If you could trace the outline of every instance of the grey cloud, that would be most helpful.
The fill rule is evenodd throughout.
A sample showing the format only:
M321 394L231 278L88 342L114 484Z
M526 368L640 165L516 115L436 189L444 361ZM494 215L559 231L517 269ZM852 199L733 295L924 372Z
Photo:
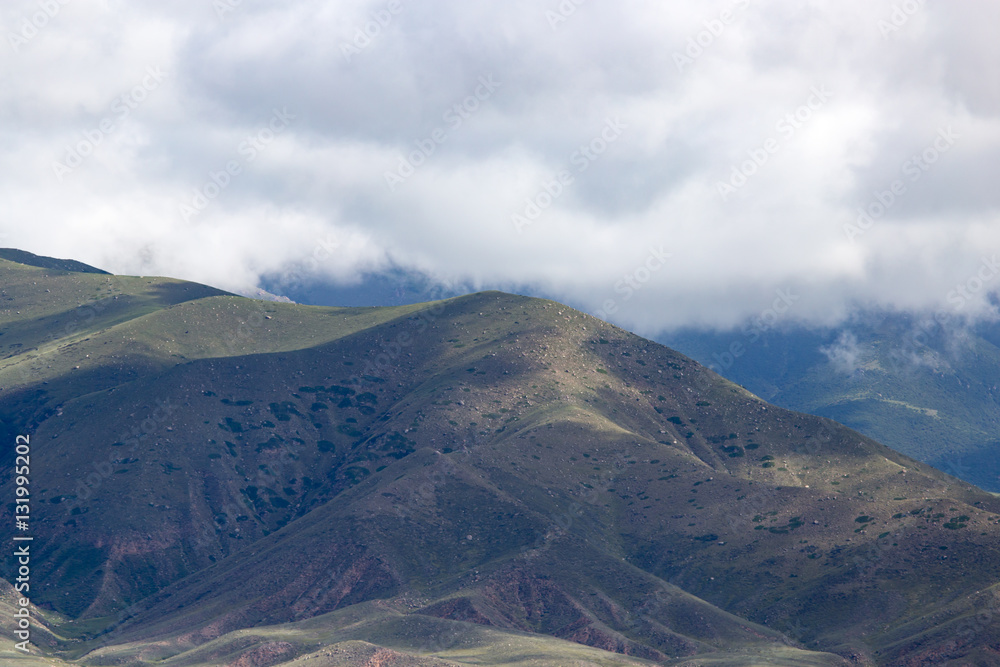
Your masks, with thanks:
M559 2L408 2L386 20L388 0L269 3L244 0L220 18L208 3L186 0L173 3L73 3L19 50L0 59L1 181L5 243L43 254L69 256L113 270L168 274L245 291L261 279L308 265L317 278L348 283L367 271L394 266L450 282L482 286L520 285L570 301L593 313L615 299L614 321L649 334L683 324L730 326L768 310L777 290L793 289L802 298L782 317L831 325L861 304L920 309L949 307L948 292L976 273L983 254L1000 243L993 164L1000 149L994 7L983 4L953 8L927 3L883 36L892 7L861 2L660 2L584 3L553 26L549 21ZM150 65L163 67L170 77L130 113L63 182L53 177L53 164L81 142ZM901 175L904 162L950 123L962 138L866 229L850 234L862 208ZM585 169L573 164L574 151L596 138L610 116L624 120L629 128ZM275 107L296 115L294 123L250 159L239 146L265 126ZM641 266L649 246L663 244L674 256L626 298L618 282ZM234 159L240 168L198 214L184 218L179 209ZM503 84L455 127L445 116L488 74ZM437 131L442 138L395 190L387 188L386 177ZM834 93L787 136L778 123L801 108L816 85ZM987 297L1000 283L988 282L964 310L990 314ZM1 10L8 29L36 5L18 1ZM545 186L563 168L573 181L547 200ZM380 11L383 23L361 48L353 40ZM520 231L511 219L534 204L542 210ZM321 262L307 261L330 235L339 241ZM725 199L718 188L735 177L733 169L748 171Z

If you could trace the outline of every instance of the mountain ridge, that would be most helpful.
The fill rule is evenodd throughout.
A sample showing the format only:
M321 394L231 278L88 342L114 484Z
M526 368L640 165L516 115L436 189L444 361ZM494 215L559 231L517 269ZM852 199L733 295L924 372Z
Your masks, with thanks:
M204 646L255 631L282 636L244 649L295 659L316 651L277 626L304 627L423 658L454 660L451 647L420 645L410 629L440 622L462 635L489 627L497 643L524 632L542 642L567 640L632 659L677 665L691 659L743 665L756 654L768 664L895 664L949 651L958 659L985 651L998 635L988 624L954 647L947 628L992 605L1000 544L1000 500L825 419L776 408L682 355L555 302L490 292L394 309L337 309L254 301L167 279L133 279L81 273L70 276L0 262L0 276L19 308L0 311L0 343L9 355L0 363L0 417L9 431L29 428L42 466L36 472L39 605L68 633L49 654L69 660L179 660ZM123 311L76 318L73 332L47 340L38 318L64 333L66 316L88 300L111 298ZM341 634L352 612L367 618L368 636ZM26 342L12 347L9 330Z
M93 273L107 275L112 275L101 269L73 260L59 259L36 255L29 252L13 248L0 248L0 259L9 261L24 265L76 273Z
M679 331L659 337L660 341L682 350L768 400L789 408L835 419L909 455L993 492L1000 491L1000 471L995 454L1000 444L995 432L1000 419L997 378L1000 373L1000 333L996 322L942 324L942 319L902 313L863 312L837 328L815 329L789 326L762 333L737 359L722 353L735 340L750 341L737 332Z

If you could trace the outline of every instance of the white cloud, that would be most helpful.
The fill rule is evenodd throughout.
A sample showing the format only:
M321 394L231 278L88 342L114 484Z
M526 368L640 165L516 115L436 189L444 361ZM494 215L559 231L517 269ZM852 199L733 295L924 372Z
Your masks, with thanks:
M321 276L342 281L393 263L453 282L531 286L594 312L615 298L617 322L648 334L679 324L732 325L767 308L779 288L801 295L787 317L831 324L858 305L948 309L948 292L968 279L1000 243L1000 192L993 183L1000 146L1000 61L992 31L1000 10L985 3L954 8L927 3L884 37L878 21L890 19L891 8L858 0L766 3L628 0L612 5L585 3L553 29L545 15L557 2L409 3L386 20L387 2L299 0L278 5L245 0L221 18L204 2L127 3L78 0L68 3L26 42L0 55L0 199L3 242L42 254L73 257L114 271L167 274L240 290L254 286L259 276L313 265ZM563 168L574 181L520 234L510 220ZM387 188L384 175L440 127L446 139L394 193ZM179 207L232 159L241 170L199 214L185 221ZM51 166L109 117L117 122L79 167L59 181ZM616 284L642 264L651 245L666 247L674 256L626 299ZM907 188L869 228L849 239L844 229L897 179ZM291 125L248 161L239 145L265 127L277 107L296 115ZM914 181L904 167L950 125L960 138ZM628 126L584 172L573 155L601 135L606 119L618 117ZM114 102L141 85L148 67L161 67L168 76L121 119ZM770 140L777 148L723 200L717 188ZM474 93L486 74L502 84L455 125L448 111ZM39 6L19 0L0 10L7 40ZM318 242L331 236L343 241L322 263L310 262ZM789 125L818 86L831 96ZM678 68L676 56L700 41L701 52ZM978 292L968 311L981 307L991 287ZM352 42L367 25L372 34L361 48ZM717 21L726 8L733 20L720 31Z
M842 331L835 343L820 348L820 352L828 358L835 371L848 375L853 375L858 368L859 361L863 355L863 351L859 344L856 336L851 331Z

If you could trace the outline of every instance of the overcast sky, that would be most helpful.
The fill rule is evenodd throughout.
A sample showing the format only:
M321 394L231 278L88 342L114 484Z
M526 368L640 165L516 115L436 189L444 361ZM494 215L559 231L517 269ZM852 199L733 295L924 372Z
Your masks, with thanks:
M1000 279L988 260L1000 251L1000 39L1000 3L981 1L790 0L681 2L672 0L334 1L174 0L167 2L111 0L11 0L0 8L0 245L79 260L119 273L170 275L239 291L254 288L262 274L296 270L343 282L392 265L475 286L524 285L579 305L647 335L678 324L731 325L780 303L788 319L834 321L859 304L974 312Z

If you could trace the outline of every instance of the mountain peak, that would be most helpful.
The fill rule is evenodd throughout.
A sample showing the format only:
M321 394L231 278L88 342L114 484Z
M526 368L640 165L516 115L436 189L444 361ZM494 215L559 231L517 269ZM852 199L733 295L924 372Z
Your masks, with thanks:
M112 274L75 260L59 259L36 255L27 251L11 248L0 248L0 259L35 267L78 273L91 273L107 275Z

